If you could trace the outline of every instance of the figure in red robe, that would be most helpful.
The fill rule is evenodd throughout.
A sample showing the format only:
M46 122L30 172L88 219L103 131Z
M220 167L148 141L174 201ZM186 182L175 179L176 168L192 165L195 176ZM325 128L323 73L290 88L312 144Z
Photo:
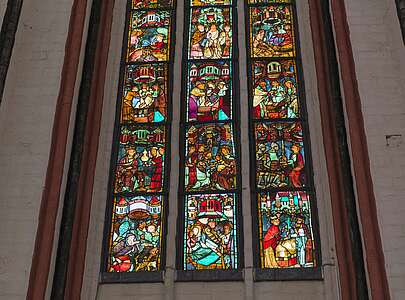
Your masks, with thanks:
M279 242L281 238L279 229L280 221L278 217L277 216L273 216L270 220L271 224L263 238L264 260L264 267L267 268L278 268L278 265L276 259L275 252Z

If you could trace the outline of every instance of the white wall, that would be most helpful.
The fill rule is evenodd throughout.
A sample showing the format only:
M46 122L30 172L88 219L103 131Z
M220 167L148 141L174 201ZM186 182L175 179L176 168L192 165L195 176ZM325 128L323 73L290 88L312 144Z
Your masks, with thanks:
M372 175L378 210L379 222L383 243L386 265L392 297L396 300L405 299L405 223L404 219L405 211L405 86L405 49L402 39L394 0L346 0L346 5L353 49L368 143ZM390 135L400 136L389 138Z
M32 1L26 0L23 6L19 25L0 110L0 221L0 299L25 299L26 295L31 264L42 192L48 160L52 128L56 102L58 94L69 20L73 0L50 0Z

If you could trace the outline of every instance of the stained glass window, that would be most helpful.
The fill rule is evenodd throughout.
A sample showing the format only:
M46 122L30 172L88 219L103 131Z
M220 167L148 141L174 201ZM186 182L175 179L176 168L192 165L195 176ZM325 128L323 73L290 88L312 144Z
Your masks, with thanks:
M235 88L236 51L235 46L236 26L233 21L236 13L236 5L229 0L190 0L185 9L186 32L183 67L182 132L181 186L180 191L181 206L183 213L179 215L182 233L179 243L181 247L178 253L178 269L186 272L207 270L226 271L236 270L241 267L239 230L240 224L240 196L238 144L237 140L238 124L235 114L237 102Z
M162 270L164 258L165 217L168 198L168 141L170 134L170 94L168 87L171 81L171 68L174 7L172 1L140 0L128 1L128 13L125 34L125 49L122 55L121 76L119 87L118 106L113 146L111 184L107 215L110 221L108 239L105 244L106 261L103 272L112 274L121 273L153 272Z
M248 24L248 62L251 134L252 174L255 180L252 189L255 203L254 230L257 234L256 253L255 257L259 276L265 271L278 275L269 278L282 278L283 270L288 272L288 278L307 279L293 274L319 272L320 258L318 233L315 229L315 200L308 137L308 126L306 116L300 61L297 44L297 29L295 7L292 0L246 0L246 9Z

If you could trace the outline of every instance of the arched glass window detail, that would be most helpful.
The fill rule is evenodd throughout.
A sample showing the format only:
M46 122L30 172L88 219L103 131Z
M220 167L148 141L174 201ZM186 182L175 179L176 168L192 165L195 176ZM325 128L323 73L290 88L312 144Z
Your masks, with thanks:
M162 270L164 263L164 249L166 212L168 197L168 166L171 113L171 99L173 40L174 4L171 0L157 1L132 0L128 2L124 43L121 66L116 120L113 147L109 200L107 209L108 231L104 245L105 260L103 268L103 273L110 273L110 278L114 278L113 273L123 273L154 272ZM151 278L144 275L143 281Z
M180 198L181 200L179 222L181 234L179 238L178 269L186 272L219 270L224 271L237 270L241 267L240 238L240 182L238 136L238 99L236 74L237 62L236 22L236 3L225 0L208 1L202 0L187 0L185 10L185 42L183 58L183 74L181 140L182 151L181 166Z
M311 276L315 278L320 277L320 259L319 242L315 212L315 198L311 159L310 154L306 107L299 49L295 5L293 0L246 0L247 43L250 115L251 161L252 190L254 213L255 249L256 279L307 279Z

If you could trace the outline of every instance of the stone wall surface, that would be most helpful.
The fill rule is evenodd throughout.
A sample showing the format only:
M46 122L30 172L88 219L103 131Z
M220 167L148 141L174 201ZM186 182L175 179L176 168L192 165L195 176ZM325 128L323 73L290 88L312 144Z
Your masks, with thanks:
M25 299L26 295L38 220L37 221L48 160L55 107L58 94L72 0L26 0L23 5L21 16L0 110L0 188L2 192L0 196L0 299ZM1 10L6 1L2 1Z
M401 35L395 1L389 0L345 0L356 67L357 76L365 124L373 180L384 252L386 266L392 298L396 300L405 299L405 224L404 220L405 208L404 198L405 188L405 86L405 50Z

